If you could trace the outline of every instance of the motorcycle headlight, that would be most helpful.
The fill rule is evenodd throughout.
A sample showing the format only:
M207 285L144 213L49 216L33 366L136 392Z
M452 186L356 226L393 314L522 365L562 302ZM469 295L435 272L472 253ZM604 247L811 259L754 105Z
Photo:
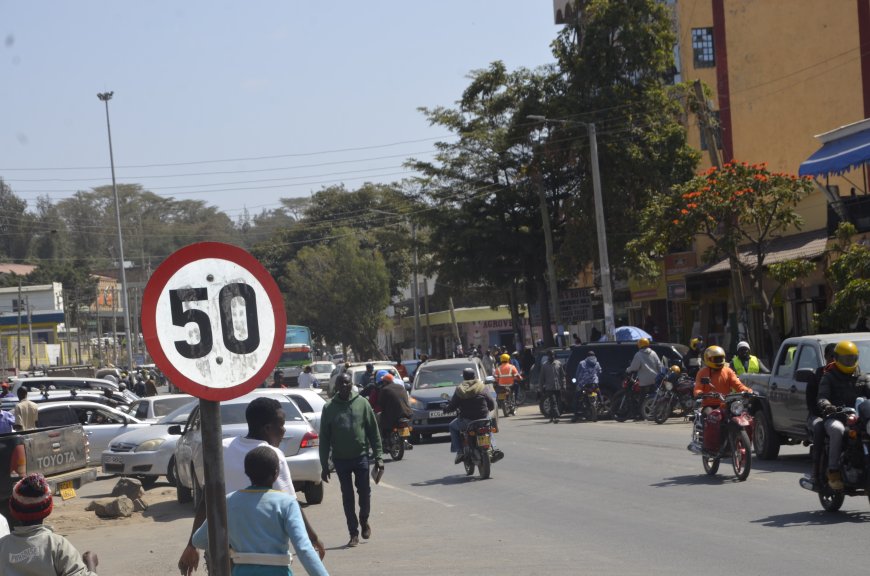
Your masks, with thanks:
M159 438L146 441L142 443L136 447L135 452L139 452L154 451L161 445L165 442L165 439Z
M847 416L846 425L852 427L853 426L857 423L858 419L857 415L855 414L850 414Z
M665 381L665 389L668 391L672 391L673 387L673 386L672 382L668 381Z
M736 416L742 414L745 410L743 403L739 401L734 401L730 406L730 410L732 414Z

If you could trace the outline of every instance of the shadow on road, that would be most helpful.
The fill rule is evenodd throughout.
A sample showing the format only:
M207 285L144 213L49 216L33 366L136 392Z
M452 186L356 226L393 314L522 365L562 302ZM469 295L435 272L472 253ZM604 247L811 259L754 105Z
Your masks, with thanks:
M651 484L652 487L698 486L722 485L723 484L736 483L739 481L734 477L724 476L719 474L711 476L703 473L695 475L689 475L679 476L663 479L662 482Z
M478 475L468 476L463 474L461 475L453 475L411 483L411 486L420 487L424 487L438 485L449 485L464 484L468 482L481 480Z
M786 514L774 515L750 521L768 527L784 528L798 526L828 525L852 523L857 524L865 524L870 518L870 514L861 512L845 512L831 513L821 510L816 510L812 511L804 511Z
M151 519L156 522L171 522L183 518L193 518L195 514L195 510L189 505L182 505L174 500L168 500L151 504L142 513L143 517Z

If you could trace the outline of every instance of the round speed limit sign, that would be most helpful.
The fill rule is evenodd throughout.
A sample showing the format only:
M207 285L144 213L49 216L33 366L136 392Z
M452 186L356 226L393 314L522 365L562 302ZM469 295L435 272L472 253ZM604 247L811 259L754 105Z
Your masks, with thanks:
M265 268L249 253L238 247L221 243L207 242L190 245L175 252L158 267L145 288L142 304L142 330L147 348L155 363L171 382L187 393L203 399L216 401L227 400L243 395L266 381L282 353L286 328L283 298L275 282Z

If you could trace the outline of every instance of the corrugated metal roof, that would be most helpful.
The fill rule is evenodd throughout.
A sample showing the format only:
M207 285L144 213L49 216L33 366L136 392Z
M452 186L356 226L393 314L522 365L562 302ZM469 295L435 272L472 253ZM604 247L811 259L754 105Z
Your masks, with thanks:
M13 273L19 275L26 275L30 273L36 269L36 266L23 264L9 263L4 263L0 262L0 274L6 274Z
M774 239L770 243L765 260L765 266L797 259L814 259L819 257L825 252L827 244L827 232L825 228ZM694 271L691 275L725 272L730 271L730 261L726 258L716 263ZM749 266L754 266L756 262L756 257L747 250L741 252L740 261Z

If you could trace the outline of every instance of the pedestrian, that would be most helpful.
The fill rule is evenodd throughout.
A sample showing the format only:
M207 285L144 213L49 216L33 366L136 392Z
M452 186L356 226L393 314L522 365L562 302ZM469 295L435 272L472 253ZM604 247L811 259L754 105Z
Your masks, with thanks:
M149 377L145 383L145 397L157 396L158 394L156 383L153 378Z
M8 381L4 380L0 385L0 398L4 398L10 395L11 395L10 386Z
M336 381L337 393L322 410L320 433L320 457L322 469L321 479L327 483L330 478L329 460L331 452L335 471L339 479L345 516L350 537L347 547L356 547L359 543L359 536L366 540L371 536L370 511L369 449L373 455L378 480L384 469L381 439L374 412L366 400L353 392L353 383L349 374L341 374ZM359 514L357 517L354 493L354 484L359 498Z
M311 365L309 364L304 367L298 378L298 388L306 389L315 388L317 387L317 380L313 374Z
M573 346L581 346L583 343L580 337L577 333L573 333Z
M272 388L286 388L284 381L284 374L282 370L278 369L273 374L273 381Z
M227 496L227 531L234 576L254 574L292 575L290 564L293 558L289 551L289 544L292 544L307 573L312 576L329 576L307 535L299 503L285 492L271 489L279 476L279 458L270 446L260 446L249 451L244 457L244 471L249 480L248 487L234 492ZM194 534L191 541L197 548L208 550L208 524L206 520Z
M284 454L278 447L285 437L285 415L280 403L274 398L263 396L254 399L246 408L245 415L249 433L245 436L227 438L222 441L223 450L225 490L227 494L246 488L250 483L244 471L244 459L248 452L262 446L270 447L275 453L279 462L279 475L273 486L275 490L282 491L292 498L297 498L289 468ZM189 576L198 568L200 556L192 541L192 536L204 521L206 516L205 499L202 499L196 510L191 536L178 562L178 568L183 576ZM310 541L322 559L325 554L325 549L302 511L302 518Z
M546 352L547 362L542 364L540 376L540 384L544 394L544 404L549 397L549 404L546 416L549 418L549 422L558 423L560 416L560 406L562 394L565 388L565 372L560 361L556 359L553 349Z
M406 366L402 363L402 359L400 357L396 359L395 367L397 372L402 379L409 378L409 375Z
M27 389L24 385L17 389L17 396L19 401L15 406L13 411L15 422L13 426L16 431L24 431L36 428L37 422L37 404L27 399Z
M574 378L576 385L574 401L574 415L571 422L576 422L581 418L580 409L582 396L585 387L597 387L602 369L594 351L590 350L587 355L587 358L578 364Z
M52 489L44 477L40 474L33 473L21 479L14 485L9 502L9 514L21 524L14 527L11 533L0 539L0 558L2 558L3 574L27 576L49 574L87 576L95 574L98 563L97 555L88 551L82 554L64 537L43 524L44 519L50 515L53 509Z

